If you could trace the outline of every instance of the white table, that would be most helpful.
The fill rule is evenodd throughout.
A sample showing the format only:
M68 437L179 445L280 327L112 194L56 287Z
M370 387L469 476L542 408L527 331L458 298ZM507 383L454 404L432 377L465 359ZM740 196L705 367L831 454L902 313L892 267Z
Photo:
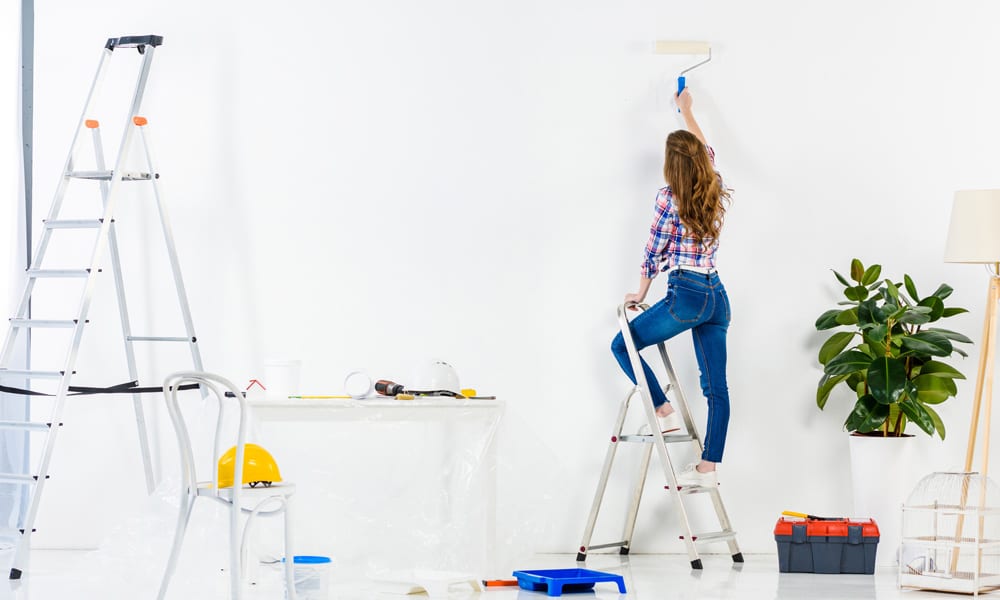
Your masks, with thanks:
M297 484L293 524L297 554L323 554L333 557L334 569L349 570L354 574L378 577L416 568L491 574L495 560L496 530L496 432L505 407L503 401L424 398L408 401L380 398L361 400L337 399L249 399L251 419L250 440L260 443L274 455L284 478Z

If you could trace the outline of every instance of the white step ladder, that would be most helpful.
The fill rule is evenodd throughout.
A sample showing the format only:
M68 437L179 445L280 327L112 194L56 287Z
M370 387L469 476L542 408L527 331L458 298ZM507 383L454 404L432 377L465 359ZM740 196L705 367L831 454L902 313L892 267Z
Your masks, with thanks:
M19 526L20 534L9 579L20 579L26 562L41 498L47 480L66 397L72 390L70 385L101 264L107 251L110 258L130 379L138 378L135 354L135 342L159 342L184 343L189 346L195 371L204 371L171 231L147 137L147 121L139 112L155 48L163 44L161 35L112 38L107 41L81 116L61 178L27 273L27 282L15 315L11 320L0 358L0 383L10 386L10 379L23 381L29 389L35 379L58 380L51 415L46 422L32 420L0 422L0 429L14 429L46 436L37 469L31 474L0 473L0 482L29 486L27 510ZM115 226L115 209L124 185L142 185L128 182L151 182L185 329L182 336L133 336L128 313ZM99 121L90 118L99 88L115 49L135 48L140 55L141 65L117 157L111 170L106 170ZM37 328L64 328L72 331L60 370L9 369L19 334ZM31 302L38 281L45 278L85 280L77 311L63 319L31 319ZM85 229L97 230L88 264L73 269L45 267L45 256L51 240L58 232ZM95 219L60 219L60 213L72 181L81 186L98 184L104 213ZM143 406L138 394L132 395L148 491L152 493L155 483ZM75 157L84 131L89 132L93 147L96 171L75 170ZM145 162L146 168L143 172L124 172L137 138L141 146L139 159ZM0 401L8 400L10 395L2 395Z
M671 393L672 404L682 417L688 433L684 435L667 434L655 435L621 435L631 400L638 394L650 432L661 432L650 395L648 383L631 332L625 304L618 308L618 318L637 384L628 394L622 403L610 441L591 511L577 557L577 561L584 561L590 551L617 547L621 556L629 554L638 511L654 446L660 459L667 484L664 488L670 491L683 528L680 538L684 541L693 570L703 568L696 544L726 541L734 562L743 563L743 557L724 506L718 486L678 486L675 472L667 445L679 444L696 445L700 457L703 445L663 343L656 344L670 382L665 390ZM645 443L640 464L640 471L626 516L624 531L621 541L592 545L591 541L619 443ZM683 500L691 495L709 494L720 525L720 530L706 533L693 533ZM644 304L638 307L645 311L649 306Z

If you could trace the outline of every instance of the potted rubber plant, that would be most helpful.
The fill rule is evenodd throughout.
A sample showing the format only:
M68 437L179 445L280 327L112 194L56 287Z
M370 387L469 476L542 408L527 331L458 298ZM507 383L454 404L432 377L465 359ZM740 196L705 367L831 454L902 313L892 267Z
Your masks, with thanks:
M943 283L932 293L922 297L909 274L900 283L881 278L881 265L864 266L860 260L853 259L848 279L834 270L835 278L844 287L840 307L825 311L814 324L819 331L836 330L824 342L817 355L824 372L817 386L816 403L823 410L834 389L845 386L851 390L854 404L843 425L848 433L855 515L873 517L879 524L882 548L879 564L893 564L900 543L899 510L906 494L919 477L911 463L914 438L905 432L911 422L926 434L944 439L947 430L935 407L958 394L956 380L966 377L947 361L955 354L967 356L956 344L973 343L966 335L940 327L940 321L968 311L963 308L945 306L953 288Z
M904 275L902 284L880 279L881 265L866 267L856 258L851 263L850 281L838 272L833 273L844 288L845 301L840 301L841 308L827 310L816 320L815 327L821 331L846 328L832 334L819 349L818 360L825 370L817 388L816 401L819 408L824 409L834 387L842 383L855 392L857 399L844 424L849 432L899 437L904 435L908 423L912 422L929 435L944 439L946 430L941 418L933 407L958 394L955 380L965 378L961 372L943 361L955 354L967 356L955 343L972 343L971 339L960 333L935 326L939 321L968 311L963 308L945 306L945 301L954 290L943 283L933 293L921 297L910 275Z

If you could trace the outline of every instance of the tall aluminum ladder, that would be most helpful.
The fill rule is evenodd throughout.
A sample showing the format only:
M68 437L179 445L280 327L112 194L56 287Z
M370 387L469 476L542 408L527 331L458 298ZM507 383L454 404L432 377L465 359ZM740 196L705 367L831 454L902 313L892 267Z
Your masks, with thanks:
M654 446L662 466L667 484L663 488L671 493L684 531L680 537L684 541L693 570L703 568L696 544L726 541L734 562L743 563L743 557L736 540L736 536L725 509L718 486L678 486L668 447L674 444L695 444L700 455L703 450L703 444L663 343L656 344L670 382L664 391L671 392L672 404L682 417L688 434L632 435L622 433L630 402L635 395L639 396L650 432L661 432L650 395L648 383L632 336L625 304L618 307L618 318L637 384L628 394L621 405L609 445L590 514L576 560L584 562L589 551L618 547L621 555L629 555L637 515ZM626 516L622 541L592 545L591 541L619 443L645 443L640 464L640 471ZM707 493L711 498L720 526L719 532L693 533L683 500L687 497ZM638 307L645 311L649 305L643 304Z
M18 379L30 387L33 380L57 380L51 414L46 422L35 420L0 422L0 429L19 430L46 436L36 471L29 473L0 473L0 482L28 486L28 507L19 524L20 535L9 579L20 579L26 562L40 502L46 483L64 408L96 284L106 252L110 258L130 379L136 380L138 376L135 354L135 342L186 343L190 349L195 370L203 371L202 362L159 180L147 138L147 121L139 112L155 49L162 44L163 36L149 35L112 38L107 41L72 142L68 158L28 269L26 285L15 315L11 320L0 358L0 382ZM183 336L162 336L133 335L129 319L115 226L115 209L123 187L134 182L151 183L185 329ZM98 90L115 51L133 47L140 55L141 65L113 169L106 169L99 122L91 118ZM72 331L60 370L14 369L10 367L19 333L40 328L61 328ZM31 303L37 281L43 279L84 280L77 312L64 319L31 319ZM59 232L86 229L97 230L88 264L79 268L45 268L45 256L51 240ZM102 217L90 219L59 219L71 182L98 182L103 208ZM143 406L139 394L133 394L133 402L148 492L153 492L155 481ZM85 132L89 132L93 148L95 171L75 170L75 158ZM138 172L124 171L138 140L139 161L145 162L145 170ZM40 289L35 296L40 300L43 293Z

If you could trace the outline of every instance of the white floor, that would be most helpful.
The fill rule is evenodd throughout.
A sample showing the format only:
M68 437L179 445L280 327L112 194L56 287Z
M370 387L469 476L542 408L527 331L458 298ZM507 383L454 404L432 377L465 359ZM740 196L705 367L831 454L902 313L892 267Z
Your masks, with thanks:
M728 556L705 556L703 571L692 571L685 555L637 555L629 557L614 555L592 555L585 565L578 565L573 555L538 555L518 567L525 570L582 567L623 575L628 594L620 596L614 583L598 583L594 592L563 594L567 598L630 598L634 600L693 599L897 599L949 598L945 594L896 589L895 569L881 568L874 576L850 575L779 574L775 555L749 555L743 565L734 565ZM137 564L131 570L108 572L90 553L74 551L35 551L30 572L20 583L0 583L0 600L99 599L103 600L155 598L162 565ZM227 599L227 579L224 573L206 573L206 569L198 569L198 576L179 572L171 586L168 599ZM347 573L337 573L334 568L329 600L384 600L428 597L424 595L403 596L391 585L354 579ZM447 597L455 599L501 600L547 598L544 593L508 588L495 588L482 592L472 592L468 586L454 586ZM246 599L283 599L280 574L265 567L258 584L247 590ZM0 564L6 564L10 557L0 552Z

